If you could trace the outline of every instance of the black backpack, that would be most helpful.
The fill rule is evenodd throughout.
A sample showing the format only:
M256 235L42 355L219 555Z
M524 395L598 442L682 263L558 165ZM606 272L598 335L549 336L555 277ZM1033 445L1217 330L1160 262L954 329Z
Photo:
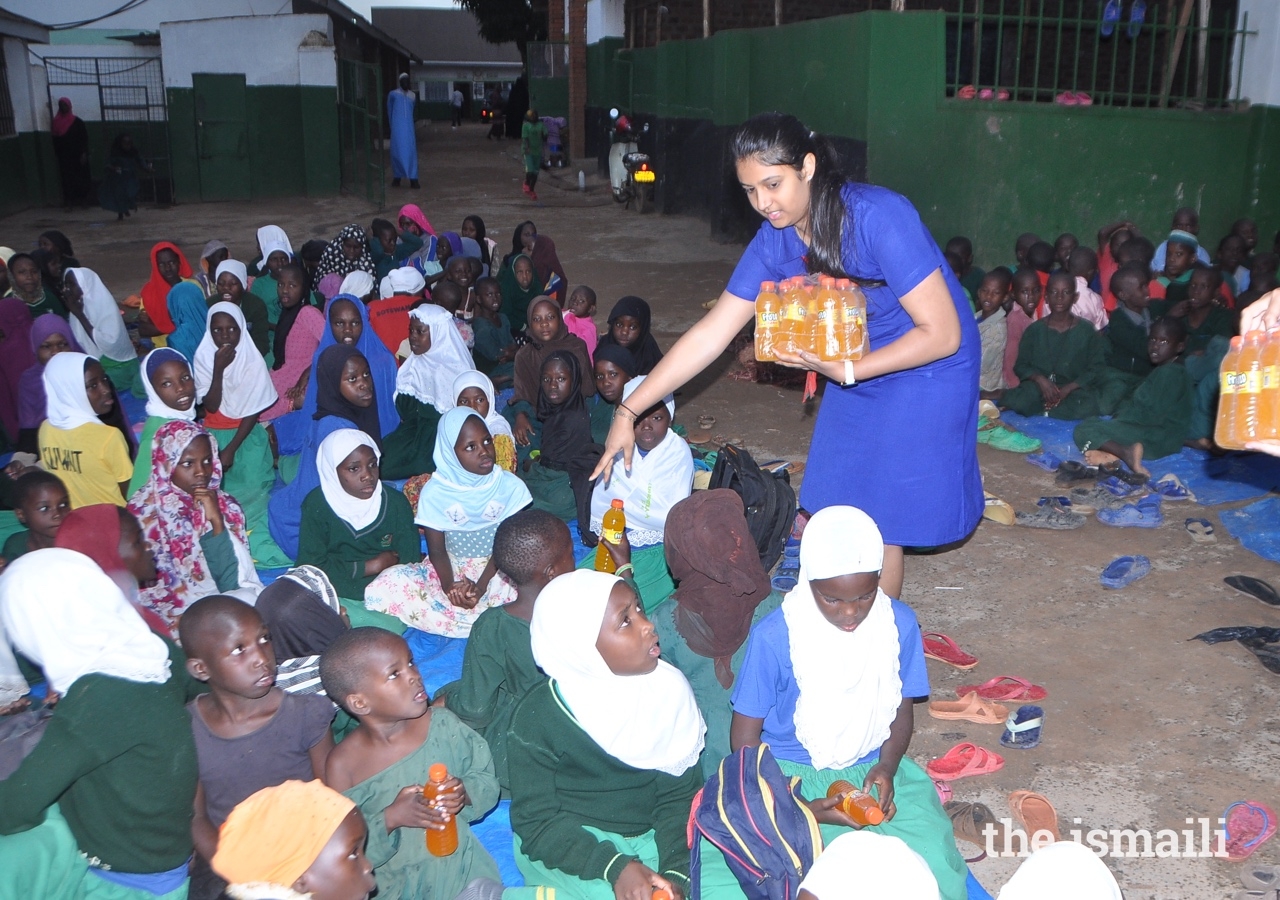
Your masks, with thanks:
M709 489L730 488L742 498L747 524L758 551L760 560L766 571L770 571L782 553L787 538L793 526L796 513L796 496L785 470L777 474L762 470L747 450L727 444L720 449L710 477Z

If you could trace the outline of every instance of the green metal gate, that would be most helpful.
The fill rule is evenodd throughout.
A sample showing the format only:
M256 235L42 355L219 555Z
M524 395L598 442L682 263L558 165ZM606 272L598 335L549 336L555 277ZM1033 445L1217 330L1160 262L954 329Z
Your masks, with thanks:
M362 196L380 210L385 204L384 99L380 69L371 64L339 58L338 110L339 114L341 185L343 191Z

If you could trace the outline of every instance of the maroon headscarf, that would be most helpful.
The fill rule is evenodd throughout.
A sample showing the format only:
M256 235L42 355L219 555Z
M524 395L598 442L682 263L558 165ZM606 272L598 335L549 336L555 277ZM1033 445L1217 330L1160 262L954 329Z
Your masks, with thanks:
M23 372L36 362L31 343L32 318L25 302L15 297L0 298L0 330L3 334L3 339L0 343L0 420L11 441L16 442L19 426L20 385Z
M714 659L717 679L727 689L735 680L729 661L747 638L756 607L769 596L771 586L746 522L740 495L729 489L697 491L671 508L665 523L665 554L669 569L679 585L676 590L675 626L695 654Z

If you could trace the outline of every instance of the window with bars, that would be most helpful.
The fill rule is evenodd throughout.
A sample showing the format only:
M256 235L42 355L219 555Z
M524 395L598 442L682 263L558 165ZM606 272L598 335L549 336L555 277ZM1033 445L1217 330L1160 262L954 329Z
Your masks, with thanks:
M16 123L8 79L6 56L4 51L3 40L0 40L0 138L16 136Z

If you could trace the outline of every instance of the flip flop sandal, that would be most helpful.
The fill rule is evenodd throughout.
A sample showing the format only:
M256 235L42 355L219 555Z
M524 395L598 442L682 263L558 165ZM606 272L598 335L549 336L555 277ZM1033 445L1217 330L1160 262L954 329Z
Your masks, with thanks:
M799 573L798 558L784 558L783 565L777 569L771 580L771 588L785 594L796 588L798 584L798 577Z
M977 666L979 662L977 658L963 651L950 636L940 633L928 632L922 634L924 649L924 655L928 658L942 662L957 669L966 671Z
M1140 556L1122 556L1112 561L1100 575L1100 583L1105 587L1111 589L1120 589L1125 587L1148 574L1152 568L1148 557Z
M973 100L977 95L977 90L975 86L970 84L959 88L956 94L957 99L966 100Z
M1014 816L1023 827L1029 838L1039 831L1048 831L1053 837L1055 842L1060 840L1057 813L1050 801L1042 794L1030 791L1020 790L1010 794L1008 800L1010 808Z
M960 743L951 748L946 754L929 762L926 767L926 773L934 780L952 781L962 778L993 773L1003 768L1005 760L1000 755L970 743Z
M1099 470L1095 467L1088 466L1078 461L1072 460L1066 460L1058 467L1055 479L1055 483L1063 485L1089 480L1096 480Z
M1230 587L1255 599L1267 606L1273 608L1280 608L1280 594L1269 583L1249 576L1233 575L1224 579L1224 583Z
M1026 461L1043 470L1049 472L1056 472L1063 463L1061 459L1051 452L1045 451L1044 452L1031 454L1026 457Z
M951 821L955 838L982 848L982 852L975 858L966 858L967 863L979 861L987 856L986 850L989 840L992 848L1005 846L1006 828L1003 822L998 821L990 809L985 804L954 800L944 804L944 809ZM990 839L986 833L989 825L994 831Z
M1153 529L1160 527L1163 522L1163 517L1159 508L1148 505L1144 507L1138 504L1130 504L1118 509L1102 509L1095 514L1097 519L1104 524L1114 527L1133 527Z
M1141 491L1143 487L1136 485L1132 485L1113 474L1106 477L1101 478L1098 484L1117 497L1128 497ZM1106 476L1106 470L1100 470L1100 475Z
M1273 674L1280 675L1280 648L1258 638L1247 638L1237 641L1253 653L1266 670Z
M1104 467L1103 472L1134 488L1145 488L1151 476L1138 473L1131 470L1126 465L1116 465L1109 467Z
M1145 19L1146 7L1145 0L1135 0L1130 11L1129 22L1127 28L1127 36L1132 40L1136 40L1140 32Z
M1027 527L1057 530L1072 530L1083 526L1086 520L1085 516L1056 506L1046 506L1033 513L1016 512L1015 517L1015 524Z
M1275 834L1276 828L1276 815L1267 805L1254 801L1240 801L1230 805L1224 813L1227 857L1229 861L1238 862L1246 859Z
M978 410L980 419L996 420L1000 418L1000 410L991 400L980 400Z
M1013 676L1000 675L980 685L965 685L956 689L957 696L961 697L974 691L983 699L1003 702L1018 701L1039 701L1047 698L1047 691L1044 687L1036 685L1025 679Z
M1185 528L1194 542L1205 543L1217 541L1214 527L1207 519L1200 517L1190 517L1185 520Z
M1248 864L1240 871L1240 880L1249 891L1273 892L1280 888L1280 865Z
M1280 900L1280 891L1274 890L1257 891L1253 890L1237 891L1232 896L1232 900Z
M931 717L943 720L960 720L987 725L1001 724L1008 717L1008 710L1005 706L979 697L976 692L971 692L958 701L935 701L929 704L928 710Z
M1169 473L1157 480L1149 481L1146 486L1154 493L1158 494L1166 500L1175 501L1195 501L1196 497L1182 482L1177 475Z
M1005 729L1000 738L1000 743L1004 746L1016 749L1032 749L1038 746L1041 739L1044 715L1042 707L1031 705L1023 705L1010 715L1005 723Z
M1005 501L989 494L985 494L983 518L1004 525L1013 525L1015 521L1015 513L1011 505Z
M934 781L933 783L940 801L945 804L952 800L953 793L952 789L948 783L943 781Z
M704 430L712 430L714 427L717 421L715 417L711 415L700 415L697 420L699 427Z
M1099 31L1103 37L1109 37L1114 33L1115 28L1121 17L1121 0L1108 0L1103 12L1102 20Z
M1086 515L1091 515L1102 509L1117 509L1127 505L1123 500L1114 496L1106 490L1095 484L1089 488L1082 487L1072 488L1070 495L1071 507L1072 511Z

